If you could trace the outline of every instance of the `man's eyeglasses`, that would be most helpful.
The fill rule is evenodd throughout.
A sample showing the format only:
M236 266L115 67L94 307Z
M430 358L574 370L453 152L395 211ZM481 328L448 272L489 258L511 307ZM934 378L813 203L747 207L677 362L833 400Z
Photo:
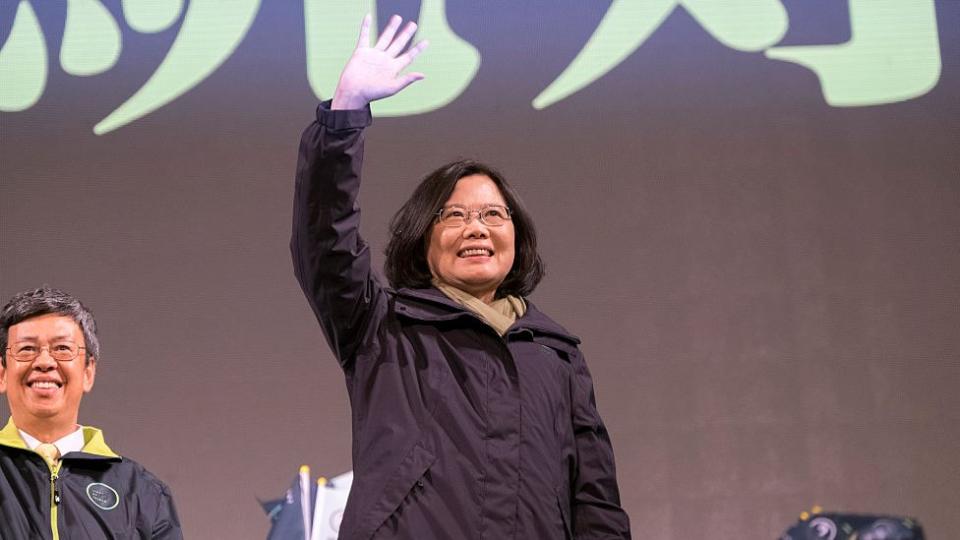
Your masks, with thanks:
M439 210L436 214L438 223L445 227L463 227L471 221L473 215L476 214L480 222L487 226L494 227L502 226L506 222L511 220L511 214L508 207L499 205L491 205L485 206L477 210L469 210L464 207L456 205L449 205Z
M72 342L58 342L43 347L33 343L19 343L7 349L13 359L19 362L31 362L38 358L43 349L47 349L50 356L55 360L59 362L67 362L76 359L84 347Z

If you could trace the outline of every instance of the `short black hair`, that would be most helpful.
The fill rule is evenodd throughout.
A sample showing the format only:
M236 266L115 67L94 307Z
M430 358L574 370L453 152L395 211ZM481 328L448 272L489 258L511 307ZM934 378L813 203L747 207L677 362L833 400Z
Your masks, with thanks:
M424 177L409 198L394 215L389 226L390 237L385 250L385 275L393 288L430 288L432 275L426 258L428 238L436 218L436 214L450 197L459 179L473 175L485 175L495 183L510 209L515 232L515 255L513 265L496 292L496 297L501 298L509 295L526 296L532 293L544 275L545 269L537 248L536 231L531 217L517 194L498 170L477 160L465 159L451 162L438 168Z
M64 291L44 285L40 288L24 291L13 296L0 312L0 363L6 368L6 352L8 345L8 334L9 328L30 318L53 313L72 318L81 329L85 342L85 360L88 365L91 357L99 359L99 343L95 321L92 312L77 299Z

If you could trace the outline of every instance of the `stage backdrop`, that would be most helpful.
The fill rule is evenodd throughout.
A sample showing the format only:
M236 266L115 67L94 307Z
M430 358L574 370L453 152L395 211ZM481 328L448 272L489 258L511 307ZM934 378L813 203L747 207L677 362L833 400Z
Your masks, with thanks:
M83 403L81 421L102 427L114 448L139 460L172 486L188 539L260 539L268 524L255 499L280 495L302 462L328 477L351 468L349 414L342 376L292 275L288 244L297 142L319 98L328 97L353 43L362 12L372 8L381 26L392 12L419 19L431 46L416 63L429 78L394 100L380 103L369 135L362 198L363 230L382 264L387 221L426 171L463 155L491 161L512 179L536 219L549 274L531 300L581 337L615 448L622 496L638 538L774 539L808 507L916 515L936 540L960 535L960 331L960 3L955 0L677 0L423 1L10 0L0 3L0 273L0 298L46 283L76 294L97 314L103 346L96 387Z

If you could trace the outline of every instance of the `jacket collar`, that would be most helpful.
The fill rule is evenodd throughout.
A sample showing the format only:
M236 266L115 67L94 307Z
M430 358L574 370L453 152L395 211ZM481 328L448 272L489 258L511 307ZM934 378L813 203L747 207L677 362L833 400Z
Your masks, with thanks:
M75 456L74 453L67 454L71 457L94 457L103 458L120 459L120 456L111 450L107 445L103 437L102 431L96 428L85 426L81 426L84 437L84 445L80 454ZM0 432L0 446L3 446L25 450L29 450L29 448L20 436L17 428L11 416L5 426Z
M477 318L476 316L432 286L424 289L403 288L396 290L396 299L397 309L404 316L425 321L445 321L465 317ZM507 336L529 332L535 335L543 334L558 338L575 345L580 344L580 339L544 314L528 299L524 298L527 305L527 311L524 316L517 320L507 332Z

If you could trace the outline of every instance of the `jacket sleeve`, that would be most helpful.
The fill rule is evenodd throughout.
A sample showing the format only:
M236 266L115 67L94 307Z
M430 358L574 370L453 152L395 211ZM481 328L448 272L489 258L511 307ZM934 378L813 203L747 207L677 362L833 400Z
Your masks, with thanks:
M170 490L166 485L160 484L160 494L150 537L153 540L183 540L183 534Z
M375 304L383 292L372 271L369 247L359 235L360 210L357 202L364 145L364 130L372 121L369 107L362 110L329 110L329 101L318 105L315 121L303 132L299 148L294 201L291 247L295 275L322 328L329 345L344 369L351 369L351 361L367 330Z
M572 416L577 456L577 469L573 484L572 505L574 537L579 540L610 539L629 539L631 535L628 516L621 506L612 445L605 427L597 409L591 375L579 351L573 358L574 375Z

